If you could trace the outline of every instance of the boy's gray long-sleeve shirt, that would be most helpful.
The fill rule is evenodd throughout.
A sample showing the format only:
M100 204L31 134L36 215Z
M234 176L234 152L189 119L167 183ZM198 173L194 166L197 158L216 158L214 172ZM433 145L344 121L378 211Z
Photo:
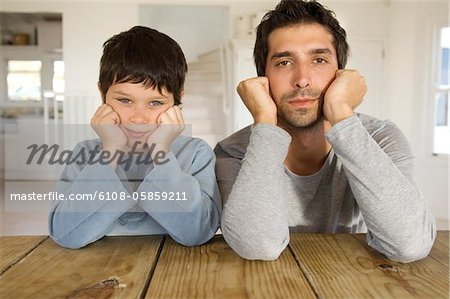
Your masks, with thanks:
M95 241L106 235L137 235L168 234L176 241L185 245L198 245L206 242L213 237L219 226L221 206L220 197L214 172L215 158L213 151L203 140L179 135L171 145L170 151L163 161L167 163L138 163L136 158L128 169L125 163L117 167L115 171L110 165L90 164L79 155L79 163L72 163L65 168L55 188L58 193L63 193L67 199L71 196L96 195L96 200L68 200L54 202L49 215L49 235L62 246L70 248L79 248ZM87 153L94 152L95 148L101 146L101 142L97 139L82 142L74 149L74 157L83 151ZM167 200L171 195L173 200ZM166 200L161 199L166 195ZM156 200L157 195L160 199Z
M356 233L367 232L367 241L369 245L392 260L408 262L424 258L429 252L435 239L435 225L434 220L413 180L413 158L407 141L399 129L390 121L381 121L366 115L358 114L344 120L332 127L325 135L332 148L321 170L311 176L298 176L288 170L283 164L292 138L287 132L276 126L263 124L247 127L218 143L215 149L217 160L216 171L223 204L221 227L225 240L243 258L269 260L277 258L288 244L290 231L325 233Z

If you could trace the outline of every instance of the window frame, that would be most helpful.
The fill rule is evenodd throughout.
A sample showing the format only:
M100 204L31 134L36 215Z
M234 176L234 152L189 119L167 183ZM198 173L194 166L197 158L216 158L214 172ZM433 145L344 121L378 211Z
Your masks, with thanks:
M450 153L439 153L435 152L435 147L434 145L436 136L435 135L436 122L437 118L436 109L437 94L441 92L450 92L450 84L445 86L440 84L439 80L440 76L440 66L442 62L441 49L441 32L442 28L446 27L450 27L447 21L442 21L438 22L435 22L432 28L432 44L431 51L432 49L430 64L431 64L430 85L429 95L431 111L430 124L429 132L431 129L431 137L428 143L430 148L429 147L432 156L441 157L444 159L448 159L450 157ZM446 127L450 127L450 115L447 115L448 122ZM448 99L448 105L450 105L450 96Z

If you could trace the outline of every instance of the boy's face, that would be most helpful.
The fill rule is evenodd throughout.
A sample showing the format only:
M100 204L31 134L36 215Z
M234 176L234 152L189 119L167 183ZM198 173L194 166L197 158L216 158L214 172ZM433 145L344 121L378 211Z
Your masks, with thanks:
M132 146L136 141L140 141L141 144L146 143L147 139L156 127L159 115L174 105L174 96L164 87L160 93L156 87L147 87L141 83L116 83L111 85L106 94L106 104L110 105L120 118L120 125L127 137L129 146Z

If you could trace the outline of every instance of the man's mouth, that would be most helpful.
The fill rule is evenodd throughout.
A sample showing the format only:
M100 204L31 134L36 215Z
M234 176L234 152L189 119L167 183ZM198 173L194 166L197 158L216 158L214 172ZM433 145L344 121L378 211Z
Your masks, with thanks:
M307 107L313 104L317 101L317 99L311 98L296 98L291 100L290 101L289 99L288 104L296 108L302 108Z

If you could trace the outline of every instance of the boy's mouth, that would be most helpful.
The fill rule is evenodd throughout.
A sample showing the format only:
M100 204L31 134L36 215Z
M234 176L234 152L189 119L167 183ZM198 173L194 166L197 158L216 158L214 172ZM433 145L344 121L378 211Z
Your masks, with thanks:
M124 128L125 132L131 137L136 138L141 138L145 136L147 134L151 132L149 131L141 131L131 130L127 128Z

